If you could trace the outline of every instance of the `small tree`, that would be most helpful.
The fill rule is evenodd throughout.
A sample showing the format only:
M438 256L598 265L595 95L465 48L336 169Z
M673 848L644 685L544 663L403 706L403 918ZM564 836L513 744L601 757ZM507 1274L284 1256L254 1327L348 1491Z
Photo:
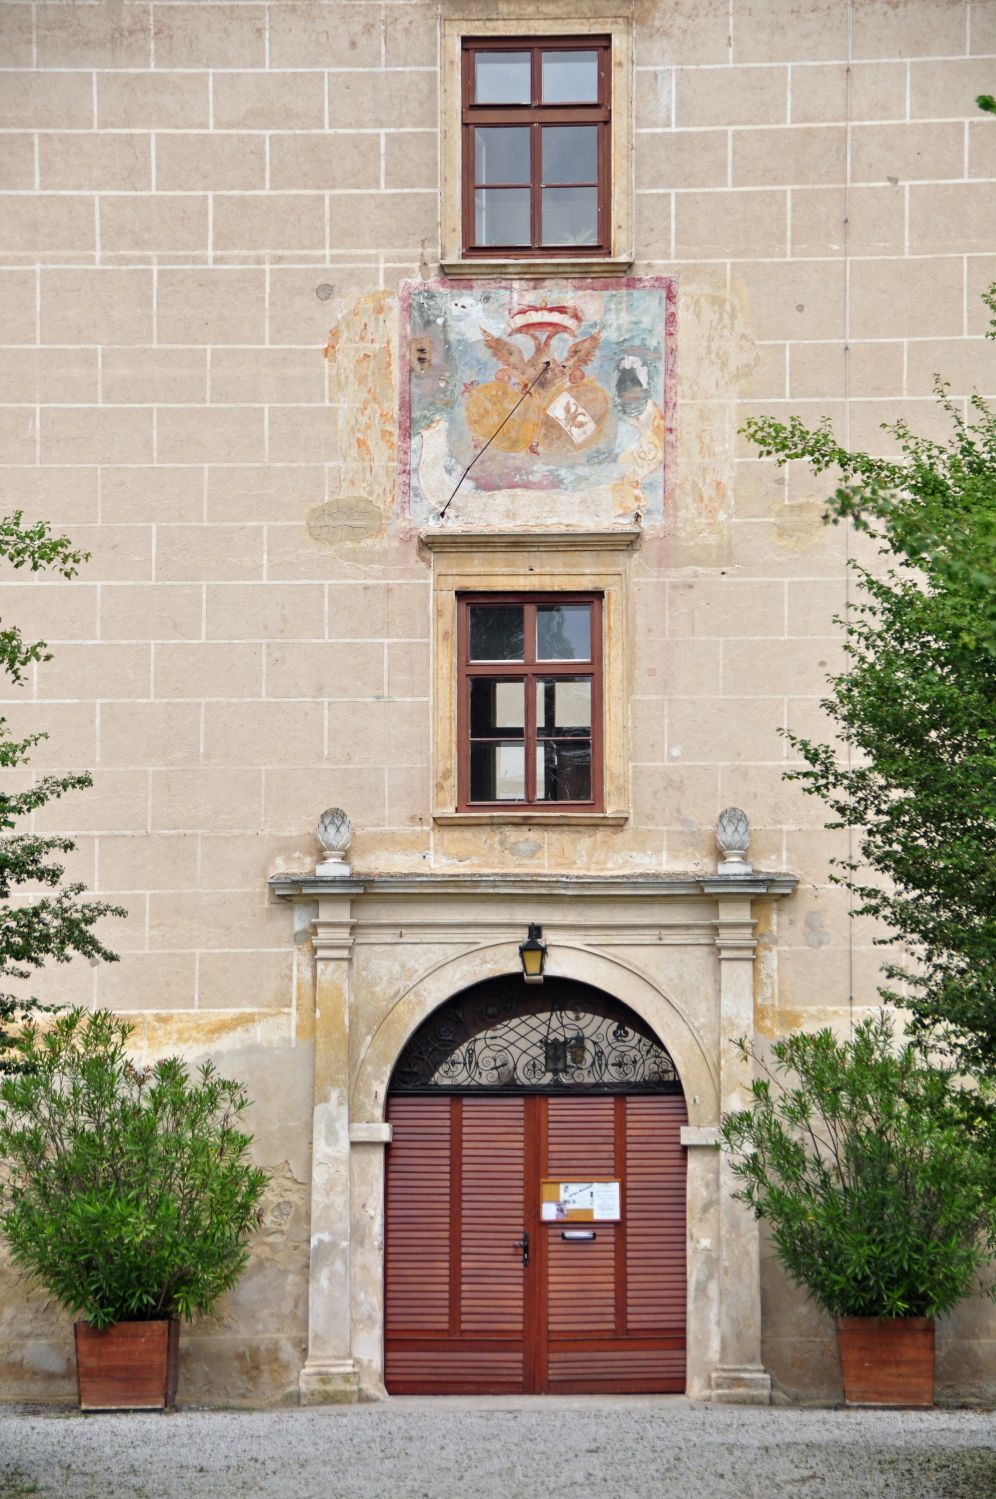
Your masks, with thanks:
M220 1295L234 1286L246 1265L248 1239L258 1225L258 1205L269 1178L247 1156L252 1137L239 1127L249 1100L240 1083L220 1077L208 1062L195 1075L175 1056L140 1069L127 1056L126 1045L133 1028L105 1011L76 1010L62 1012L43 1034L29 1021L16 1042L21 1069L0 1081L0 1233L8 1242L15 1262L32 1275L71 1312L102 1328L118 1321L189 1317L209 1313Z
M832 1315L876 1317L940 1316L975 1288L996 1247L996 1195L992 1157L966 1122L974 1097L961 1091L948 1070L934 1066L918 1044L908 1041L896 1049L890 1019L881 1013L859 1022L850 1040L838 1041L830 1030L796 1034L772 1044L773 1070L742 1041L741 1052L755 1061L763 1074L753 1082L750 1108L724 1118L721 1137L742 1188L736 1195L769 1225L777 1253L790 1278Z
M902 453L896 461L847 450L837 442L827 421L812 431L799 421L749 420L744 429L767 457L808 462L818 474L837 467L844 481L828 503L832 522L848 518L878 541L888 569L880 576L853 562L862 597L843 622L848 669L832 679L823 707L835 721L840 740L857 753L850 764L840 758L840 747L787 735L808 768L787 774L825 802L833 815L828 827L859 829L861 861L881 878L870 881L858 861L839 861L834 877L857 897L856 913L878 917L902 943L909 958L884 965L885 979L903 987L882 989L883 998L912 1008L916 1025L953 1047L964 1066L996 1075L996 415L977 394L971 398L971 419L962 414L939 381L936 391L953 427L946 445L918 437L902 422L888 426ZM996 286L983 299L996 314Z
M42 776L24 791L0 790L0 983L27 979L49 959L65 963L75 955L107 961L117 960L93 932L96 922L105 915L124 915L123 909L101 901L82 901L83 884L62 884L64 868L50 856L74 851L73 839L11 832L19 820L69 791L89 787L93 780L87 772L60 776ZM49 568L69 580L89 555L74 548L67 537L54 534L46 523L24 524L21 511L0 519L0 556L17 569L28 566L34 573ZM0 628L0 667L15 684L23 684L31 665L51 659L45 641L26 641L17 625ZM17 1064L10 1048L18 1022L45 1006L34 996L0 991L0 1074ZM11 769L27 765L32 747L47 735L37 732L19 740L8 735L6 719L0 718L0 768ZM13 905L11 892L21 886L39 886L52 891Z

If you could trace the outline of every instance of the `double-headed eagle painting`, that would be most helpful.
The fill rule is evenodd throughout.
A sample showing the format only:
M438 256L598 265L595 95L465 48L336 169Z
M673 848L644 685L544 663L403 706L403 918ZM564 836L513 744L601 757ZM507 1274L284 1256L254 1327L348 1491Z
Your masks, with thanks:
M559 291L507 286L467 289L419 283L410 291L408 332L410 446L405 456L412 517L428 524L450 505L462 518L486 524L502 496L517 495L525 520L565 519L565 501L581 521L600 513L659 520L663 499L666 285L656 282L608 289Z

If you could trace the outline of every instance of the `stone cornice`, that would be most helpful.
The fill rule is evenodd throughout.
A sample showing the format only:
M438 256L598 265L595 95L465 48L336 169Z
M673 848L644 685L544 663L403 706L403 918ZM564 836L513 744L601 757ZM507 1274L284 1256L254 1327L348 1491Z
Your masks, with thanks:
M549 897L593 899L664 900L683 897L720 898L733 896L749 899L792 895L799 877L787 872L754 872L748 876L657 874L626 877L590 875L579 876L495 874L457 875L448 873L390 874L361 876L333 881L316 876L313 872L283 873L271 877L267 883L275 899L315 901L332 896L496 896Z
M430 529L419 532L419 542L432 552L453 552L526 551L549 550L553 551L626 550L637 544L642 534L641 529L627 526L594 530L541 530L499 531Z

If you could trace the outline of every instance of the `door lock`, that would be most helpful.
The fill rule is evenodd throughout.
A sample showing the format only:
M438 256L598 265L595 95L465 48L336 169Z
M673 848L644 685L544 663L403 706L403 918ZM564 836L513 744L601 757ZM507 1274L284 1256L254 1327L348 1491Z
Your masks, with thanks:
M529 1265L529 1246L530 1242L528 1232L524 1232L519 1240L514 1241L514 1247L520 1248L522 1253L522 1263L524 1267Z

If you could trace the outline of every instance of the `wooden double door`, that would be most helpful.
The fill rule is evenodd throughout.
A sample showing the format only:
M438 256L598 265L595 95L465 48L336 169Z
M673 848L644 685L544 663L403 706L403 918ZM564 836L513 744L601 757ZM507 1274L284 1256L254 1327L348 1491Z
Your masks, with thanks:
M393 1140L387 1151L386 1242L386 1385L391 1393L520 1393L684 1392L685 1384L686 1258L685 1157L679 1134L687 1115L681 1094L506 1096L485 1092L462 1096L398 1095L388 1101ZM552 1179L565 1182L614 1181L621 1185L618 1222L545 1222L541 1212L541 1184Z

